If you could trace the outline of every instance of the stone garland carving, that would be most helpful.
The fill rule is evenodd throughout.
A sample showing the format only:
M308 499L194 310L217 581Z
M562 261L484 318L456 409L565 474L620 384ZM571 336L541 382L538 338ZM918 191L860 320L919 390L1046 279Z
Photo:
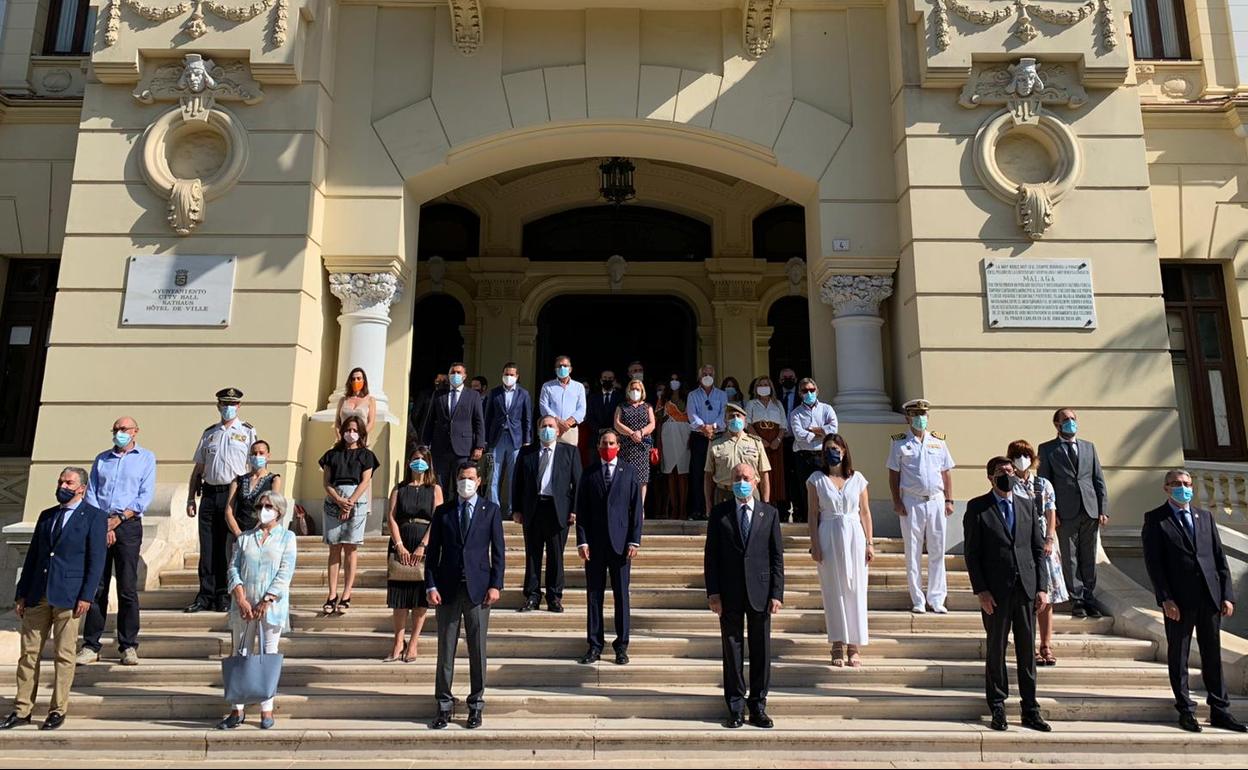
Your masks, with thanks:
M483 0L448 0L449 4L453 39L456 48L463 56L472 56L478 51L483 39Z
M1088 0L1080 6L1069 8L1055 8L1047 7L1025 0L1014 0L1014 6L979 8L958 0L932 0L934 7L933 18L936 48L941 51L947 50L951 43L952 26L947 13L952 12L964 20L977 26L990 27L1017 15L1018 21L1013 36L1026 44L1041 34L1032 23L1032 14L1048 23L1061 26L1072 26L1096 14L1102 40L1106 48L1113 50L1117 45L1117 31L1110 0Z
M743 22L743 44L750 57L759 58L766 54L772 44L774 36L774 12L779 0L744 0L744 6L742 10Z
M959 104L971 110L979 106L1008 106L1019 122L1027 122L1030 116L1037 114L1043 105L1064 105L1075 109L1089 100L1086 91L1073 75L1069 65L1037 62L1035 58L1023 57L1015 64L984 65L975 67L959 98Z
M846 275L836 274L828 277L821 285L820 298L822 302L832 307L835 317L855 315L878 315L880 304L893 294L893 277L886 275Z
M1115 50L1118 44L1118 38L1115 15L1110 0L1100 0L1100 17L1099 19L1101 27L1102 43L1107 50Z
M217 0L184 0L175 5L160 7L145 5L138 0L109 0L104 36L106 48L117 44L120 32L121 9L123 5L142 18L153 22L162 23L184 15L189 11L191 15L183 25L183 29L190 38L197 39L208 32L204 14L205 10L225 20L236 22L243 22L253 19L272 7L277 1L277 11L272 22L270 36L275 47L285 45L287 35L288 0L260 0L244 6L231 6Z
M186 120L205 120L205 116L215 105L216 101L240 101L251 106L260 102L264 97L261 85L251 77L246 62L239 60L217 63L198 54L187 54L181 64L172 62L158 67L142 81L133 95L140 103L149 104L165 100L176 100L180 102Z
M340 299L344 313L349 313L378 308L388 313L388 308L401 298L402 283L397 276L390 273L334 273L329 275L329 285L332 294Z

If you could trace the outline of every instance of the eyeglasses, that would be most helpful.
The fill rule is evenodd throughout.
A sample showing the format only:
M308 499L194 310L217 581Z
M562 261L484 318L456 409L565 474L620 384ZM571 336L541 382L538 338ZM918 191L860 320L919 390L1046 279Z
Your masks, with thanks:
M816 393L818 389L811 388L807 388L809 389L802 389L800 392L804 394L807 393Z

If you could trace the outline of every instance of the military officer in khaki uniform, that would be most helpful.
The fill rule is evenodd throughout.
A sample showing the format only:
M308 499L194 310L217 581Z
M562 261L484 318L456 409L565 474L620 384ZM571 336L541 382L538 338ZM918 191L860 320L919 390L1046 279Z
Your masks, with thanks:
M190 496L187 501L187 516L199 518L199 591L194 601L184 611L189 612L212 610L223 612L228 611L227 573L228 529L224 516L230 483L247 471L248 454L257 437L253 426L238 419L238 412L243 392L233 387L220 390L216 394L220 420L203 431L193 457L194 464L189 483ZM203 495L197 510L196 497Z
M742 406L730 401L725 408L727 431L710 444L706 457L704 486L705 498L708 506L732 498L733 470L740 463L751 465L759 482L755 485L754 496L764 502L770 502L770 463L766 455L765 447L761 439L745 432L746 412Z
M929 402L923 399L913 399L903 404L903 410L910 421L910 431L893 435L888 462L890 488L895 511L898 515L905 553L908 584L913 613L923 614L929 604L937 614L944 614L947 591L945 563L946 520L953 512L951 470L955 467L943 434L927 430ZM921 585L920 562L925 542L928 554L928 588L926 598Z

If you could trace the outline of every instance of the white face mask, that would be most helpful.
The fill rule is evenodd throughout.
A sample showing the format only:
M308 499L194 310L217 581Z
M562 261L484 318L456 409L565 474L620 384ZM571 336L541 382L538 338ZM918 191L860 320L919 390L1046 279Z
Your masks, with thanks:
M770 386L758 386L756 391L759 396L766 397L771 395L772 390Z
M714 384L714 378L708 375L701 378L701 384L705 387L712 387Z
M671 380L669 383L670 388L674 391L678 390L681 386L681 382L678 380Z
M1021 472L1028 471L1032 465L1032 459L1026 456L1020 456L1013 459L1013 463L1016 469Z
M628 390L628 397L630 401L634 402L638 402L642 400L642 396L641 391L633 389Z
M357 442L359 438L359 433L355 431L348 431L343 434L343 439L349 444Z
M266 505L260 509L259 520L262 525L267 525L275 521L278 517L276 509L271 506Z
M460 497L464 499L469 499L474 495L477 489L477 480L464 478L457 481L457 490Z
M503 375L502 380L503 384L508 388L514 387L517 381L517 377L513 375Z

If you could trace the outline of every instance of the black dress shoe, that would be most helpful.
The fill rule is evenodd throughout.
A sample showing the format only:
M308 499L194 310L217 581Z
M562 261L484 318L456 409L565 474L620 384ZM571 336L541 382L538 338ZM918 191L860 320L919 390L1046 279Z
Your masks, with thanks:
M1072 608L1072 618L1080 619L1088 617L1088 610L1082 605L1077 605Z
M1038 713L1028 714L1023 716L1021 722L1022 727L1041 732L1051 732L1052 728Z
M467 729L476 729L482 725L482 707L478 707L476 708L470 708L466 724Z
M601 651L593 649L590 649L576 661L580 664L591 664L599 661L601 657Z
M447 727L450 721L451 711L441 711L441 709L430 724L430 729L443 729Z
M730 713L729 717L722 723L724 727L731 729L739 728L743 726L744 722L742 715L739 713Z
M1248 727L1236 720L1230 713L1222 712L1211 713L1209 722L1212 727L1237 732L1248 732Z
M230 605L230 601L227 599L219 599L214 604L214 611L222 613L229 611Z
M184 609L184 613L195 613L210 609L209 605L197 599Z
M992 730L1000 731L1004 731L1008 729L1008 725L1004 709L999 708L992 709L990 726Z
M616 650L614 661L616 665L625 665L630 662L630 658L625 650Z
M1182 713L1179 717L1178 724L1183 730L1194 733L1198 733L1202 732L1202 728L1196 719L1194 714L1190 713Z
M52 711L47 717L40 727L41 730L53 730L62 726L65 721L65 715L60 712Z
M768 729L774 727L774 722L766 713L763 709L751 710L748 721L750 725L761 728Z
M31 724L32 716L20 717L15 712L11 712L0 724L0 730L4 730L11 729L18 726Z
M1093 619L1097 619L1105 617L1105 615L1097 605L1089 603L1084 606L1084 609L1087 617Z
M539 607L539 601L529 601L516 610L519 612L529 612L537 610Z
M563 613L564 609L561 600L556 599L556 600L549 602L547 606L549 611L555 613Z

